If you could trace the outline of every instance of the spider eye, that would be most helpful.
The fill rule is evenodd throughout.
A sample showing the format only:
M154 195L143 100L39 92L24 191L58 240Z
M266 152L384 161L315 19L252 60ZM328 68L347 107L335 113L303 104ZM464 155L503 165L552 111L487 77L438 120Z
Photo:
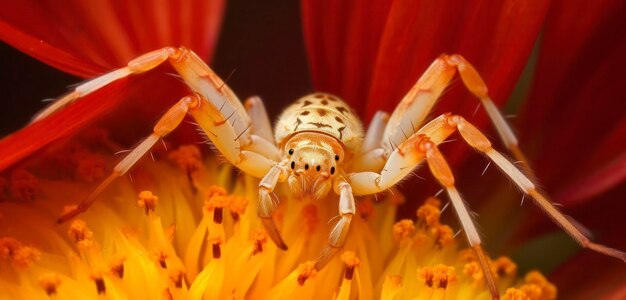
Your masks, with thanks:
M331 167L330 172L331 175L335 173L335 167Z
M293 155L294 151L294 149L291 149L288 151L289 155Z
M319 172L321 170L321 166L319 164L316 168L317 171Z
M308 170L309 169L309 165L307 164L305 164L305 170Z
M337 161L340 159L339 155L335 155L334 159Z
M294 169L295 167L295 163L293 160L291 163L291 169Z

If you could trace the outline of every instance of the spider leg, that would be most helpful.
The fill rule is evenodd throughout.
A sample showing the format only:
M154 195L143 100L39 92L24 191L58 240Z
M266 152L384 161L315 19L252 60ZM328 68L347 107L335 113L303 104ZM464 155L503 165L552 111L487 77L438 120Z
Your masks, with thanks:
M511 128L491 99L488 94L488 89L484 81L474 67L464 58L458 54L449 55L443 54L435 60L401 101L392 114L385 130L384 138L382 142L387 154L392 153L394 145L399 145L420 127L453 78L457 71L467 89L480 100L488 115L498 132L501 139L517 160L524 162L524 168L528 169L527 160L518 147L518 141Z
M247 98L244 105L251 119L252 123L252 129L251 133L259 136L271 143L274 144L274 136L273 131L269 117L266 111L265 107L261 98L257 96Z
M271 194L279 181L284 181L288 173L284 167L285 162L281 164L275 164L262 179L259 185L259 195L258 214L268 234L277 246L279 248L283 250L287 250L287 245L283 240L279 231L272 217L277 205L271 198Z
M486 279L487 284L494 299L498 299L498 293L493 275L489 266L487 256L482 247L482 243L471 216L466 207L454 184L454 178L448 165L436 146L457 130L446 121L449 114L445 114L433 120L407 139L393 151L380 174L373 172L362 172L348 174L349 181L356 195L361 195L377 193L390 188L411 173L414 168L426 160L432 173L447 192L463 228L469 243L476 254Z
M626 253L603 245L592 242L580 228L563 214L541 193L537 189L535 185L529 177L525 175L500 153L494 149L488 139L475 127L460 116L451 116L446 119L450 125L456 127L465 141L472 147L484 154L496 164L504 174L514 181L519 188L526 194L532 197L536 204L558 225L583 247L610 256L614 257L626 262Z
M379 110L374 116L367 130L361 151L353 160L353 171L379 171L384 165L386 157L384 155L384 149L381 148L381 143L386 125L389 118L388 114Z
M356 211L356 208L354 198L350 184L342 180L336 185L336 189L340 197L339 200L339 214L341 218L334 227L329 236L328 245L323 250L320 256L315 263L315 269L319 271L327 264L336 252L343 248L349 229L352 218Z
M114 168L113 172L86 198L75 208L63 214L57 221L57 223L63 223L86 211L96 199L99 194L111 183L117 178L126 174L131 167L144 155L162 138L178 127L188 111L197 109L200 104L201 99L196 95L184 97L164 114L153 128L153 133L141 142L118 163Z
M499 293L497 289L494 275L491 270L487 254L483 249L480 237L469 212L463 200L455 187L455 181L451 170L445 159L438 149L436 145L425 136L417 146L425 153L427 162L430 170L433 175L446 190L456 214L460 221L468 241L470 245L475 252L486 280L486 283L494 300L499 298Z

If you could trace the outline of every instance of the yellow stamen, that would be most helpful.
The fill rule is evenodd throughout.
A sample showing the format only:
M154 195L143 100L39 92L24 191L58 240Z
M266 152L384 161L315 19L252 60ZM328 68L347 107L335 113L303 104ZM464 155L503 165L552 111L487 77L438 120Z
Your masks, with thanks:
M546 279L540 272L536 271L530 271L525 277L525 284L520 288L532 299L543 300L556 299L557 295L557 288Z
M298 268L298 272L297 281L300 286L304 285L307 280L314 277L317 273L317 272L314 267L314 262L309 261L300 265Z
M454 283L457 279L456 273L454 267L449 266L441 264L431 267L425 267L417 271L420 279L424 281L425 285L430 288L439 289L446 289L450 283Z
M84 249L91 247L93 244L93 233L86 225L85 221L77 219L72 222L68 231L68 235L74 240L76 244L79 248Z
M139 192L138 198L139 198L137 203L144 211L147 216L150 213L155 211L156 206L158 203L158 197L154 195L151 191L146 191Z
M508 288L502 298L502 300L530 300L530 298L522 291L516 288Z
M394 224L393 229L393 235L395 240L402 240L408 238L414 234L415 232L415 227L413 221L408 219L404 219Z
M24 269L30 266L41 258L41 252L37 249L33 247L25 246L17 240L13 238L7 237L2 237L0 240L0 258L10 261L14 267Z

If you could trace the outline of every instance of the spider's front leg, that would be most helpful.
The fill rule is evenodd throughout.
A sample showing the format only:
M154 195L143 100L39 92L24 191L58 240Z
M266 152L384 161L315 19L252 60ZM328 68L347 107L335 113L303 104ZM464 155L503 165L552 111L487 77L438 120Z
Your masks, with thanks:
M279 164L275 164L263 178L259 185L259 194L258 215L268 234L277 246L279 248L283 250L287 250L287 245L283 240L279 231L272 217L273 213L278 205L272 198L273 191L279 181L284 182L288 176L288 172L285 167L289 160L285 160Z
M328 245L323 250L320 256L316 261L315 265L315 269L319 271L327 264L337 251L343 249L352 219L356 211L354 197L351 185L345 179L339 179L335 184L335 190L339 195L339 215L341 218L334 227L329 236Z
M233 93L215 73L192 52L182 49L176 61L172 63L182 76L185 81L196 93L192 96L185 97L167 111L154 127L154 132L143 141L128 154L122 160L114 169L113 173L106 179L84 200L75 208L67 212L60 217L58 222L64 222L86 211L104 189L117 178L125 174L160 139L175 129L181 122L188 112L222 155L231 163L244 172L259 178L263 177L272 167L277 159L279 151L273 143L253 133L262 133L264 130L250 129L255 123L251 121L244 107ZM264 111L261 103L252 101L250 105L251 111Z

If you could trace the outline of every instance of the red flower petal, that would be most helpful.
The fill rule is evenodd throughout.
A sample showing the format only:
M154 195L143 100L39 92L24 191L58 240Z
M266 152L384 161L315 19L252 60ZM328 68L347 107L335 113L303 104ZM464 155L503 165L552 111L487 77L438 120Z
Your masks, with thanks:
M92 77L99 74L103 71L122 66L140 54L166 46L176 46L183 45L194 50L202 57L208 59L212 56L224 6L224 0L202 1L184 1L175 3L166 1L67 1L61 6L55 1L11 1L1 0L0 5L8 8L0 11L0 20L7 24L0 27L0 39L34 57L62 70L79 76ZM85 66L87 70L81 70L75 65L66 66L68 57L78 65ZM51 48L66 55L59 57L44 51ZM37 46L40 41L44 42L45 47Z
M398 102L436 57L443 53L458 53L465 56L485 78L495 103L502 103L508 98L527 60L549 5L548 1L429 1L398 0L394 1L377 1L371 6L362 2L302 1L305 34L314 83L317 89L339 94L368 119L378 110L392 111ZM434 114L451 111L465 116L480 127L485 128L485 114L473 119L472 114L479 103L463 88L456 88L446 95ZM459 151L447 156L454 162L459 155Z
M183 45L194 50L207 61L212 56L224 6L223 0L205 1L184 1L179 3L143 1L72 1L59 5L54 1L30 1L12 2L0 0L1 6L12 8L0 10L0 39L53 66L79 76L94 76L103 72L123 65L140 54L166 46L176 46ZM74 105L50 117L25 128L0 141L0 171L53 141L66 137L102 117L126 101L142 110L151 110L151 122L167 103L172 104L180 98L181 85L172 76L141 75L127 88L124 79L88 96ZM128 120L137 121L137 115L131 115Z
M623 17L626 12L626 4L622 1L599 1L589 5L572 5L567 1L555 1L548 16L537 66L533 90L525 105L525 109L520 118L523 146L529 146L533 163L542 182L559 197L556 201L584 201L622 182L626 177L626 173L616 168L620 163L619 157L626 155L626 106L622 103L626 95L626 78L622 75L626 66L626 21ZM577 195L573 195L579 188L587 190ZM617 172L606 173L612 168Z

